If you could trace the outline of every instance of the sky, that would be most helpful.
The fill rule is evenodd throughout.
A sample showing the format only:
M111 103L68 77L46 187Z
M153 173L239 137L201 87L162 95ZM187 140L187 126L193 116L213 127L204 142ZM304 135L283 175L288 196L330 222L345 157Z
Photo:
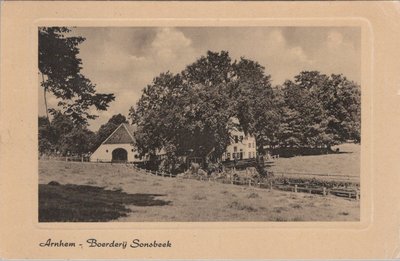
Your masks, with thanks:
M89 27L73 28L72 34L82 36L87 39L80 45L80 52L79 56L82 60L82 73L95 84L98 93L115 93L116 99L110 105L107 111L92 111L100 117L89 122L89 128L95 131L113 115L120 113L128 117L129 108L136 104L141 95L143 88L152 82L153 78L166 71L177 73L203 55L208 51L228 51L232 59L239 59L243 57L257 61L265 68L266 73L271 75L273 85L282 84L286 79L290 80L301 71L308 70L317 70L326 74L341 73L349 79L361 83L361 31L359 27L105 27L101 28ZM39 85L39 115L45 115L42 89ZM49 107L54 107L57 103L55 98L49 95L48 99Z

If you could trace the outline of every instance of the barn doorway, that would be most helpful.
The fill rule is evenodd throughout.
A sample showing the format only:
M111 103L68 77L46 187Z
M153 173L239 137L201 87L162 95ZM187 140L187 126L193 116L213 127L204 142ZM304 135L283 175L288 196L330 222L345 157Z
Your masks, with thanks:
M112 162L126 162L127 160L127 152L126 150L121 148L118 148L112 151Z

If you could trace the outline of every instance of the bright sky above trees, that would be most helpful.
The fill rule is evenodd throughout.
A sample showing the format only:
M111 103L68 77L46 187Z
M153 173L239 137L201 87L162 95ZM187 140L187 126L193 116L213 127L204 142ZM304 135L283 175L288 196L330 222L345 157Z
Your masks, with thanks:
M74 35L79 35L87 38L80 46L83 68L82 73L96 84L99 92L114 93L117 99L110 104L108 111L95 113L99 115L98 119L90 122L90 129L96 130L109 119L112 115L120 113L127 115L130 107L139 99L143 88L162 72L170 71L174 73L179 72L202 55L205 55L207 50L216 51L227 50L233 59L238 59L242 56L257 61L266 68L267 73L272 75L272 85L282 84L286 79L291 79L302 70L317 70L325 74L342 73L351 80L360 83L361 45L361 29L352 27L221 27L149 28L110 28L73 28ZM39 115L45 114L41 92L39 94ZM55 100L49 97L49 104L54 105Z

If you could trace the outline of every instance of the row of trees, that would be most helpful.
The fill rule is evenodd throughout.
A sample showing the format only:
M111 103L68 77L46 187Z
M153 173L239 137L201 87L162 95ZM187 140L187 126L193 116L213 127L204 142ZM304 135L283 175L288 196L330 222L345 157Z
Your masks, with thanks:
M200 58L180 73L174 74L168 72L159 74L144 90L139 102L130 109L130 119L139 127L136 134L137 146L140 153L152 153L162 148L166 149L168 157L172 162L180 155L191 154L200 157L207 157L211 154L220 157L231 140L230 131L237 126L247 134L255 135L258 153L264 153L265 144L274 147L329 147L350 140L360 143L360 127L361 103L360 86L341 75L325 75L315 71L305 71L294 77L293 81L288 80L282 86L272 86L271 77L258 62L243 58L234 62L227 52L210 52ZM232 119L238 119L238 125Z
M280 118L279 127L276 131L276 134L271 143L281 147L325 147L329 148L333 145L340 144L348 140L352 140L357 143L360 143L361 113L361 93L360 86L353 82L348 80L342 75L337 75L333 74L328 76L315 71L302 72L295 77L294 81L287 81L276 89L276 97Z
M146 87L138 103L130 109L129 115L133 123L137 125L136 145L142 154L151 154L162 148L166 150L169 160L173 163L179 155L192 155L201 157L220 156L231 141L230 133L233 128L241 128L246 134L255 135L258 153L264 153L265 144L274 147L329 147L347 140L360 141L360 86L341 75L325 75L315 71L302 72L291 81L286 81L282 86L272 86L271 77L258 62L243 58L237 61L232 60L228 52L209 52L177 74L165 72L154 78L153 82ZM79 45L85 38L70 36L70 29L62 27L45 27L39 29L39 72L45 100L46 111L52 114L52 121L48 116L39 118L39 148L41 152L56 151L80 154L94 150L120 123L127 122L123 115L116 115L96 133L88 130L88 120L96 118L91 109L106 110L110 102L115 99L114 95L97 93L94 84L81 73L82 63L79 57ZM47 108L46 93L50 93L59 100L57 108Z
M108 122L100 126L99 130L96 132L89 130L87 124L76 124L69 116L58 111L54 116L50 124L46 117L44 116L39 117L38 121L39 131L39 153L48 155L55 154L66 156L69 152L72 155L83 155L92 152L99 147L102 142L122 123L128 123L126 117L120 114L114 115L108 120Z

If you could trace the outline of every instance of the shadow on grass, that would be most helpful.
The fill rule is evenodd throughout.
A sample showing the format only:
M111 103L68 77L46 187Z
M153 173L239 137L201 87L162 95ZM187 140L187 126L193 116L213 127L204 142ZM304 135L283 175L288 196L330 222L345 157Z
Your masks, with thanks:
M39 222L102 222L114 220L120 217L124 217L132 211L125 206L129 205L142 206L163 206L168 205L172 202L158 199L154 197L166 196L162 194L129 194L119 191L106 190L100 187L81 185L61 185L55 182L51 182L48 184L39 184Z

